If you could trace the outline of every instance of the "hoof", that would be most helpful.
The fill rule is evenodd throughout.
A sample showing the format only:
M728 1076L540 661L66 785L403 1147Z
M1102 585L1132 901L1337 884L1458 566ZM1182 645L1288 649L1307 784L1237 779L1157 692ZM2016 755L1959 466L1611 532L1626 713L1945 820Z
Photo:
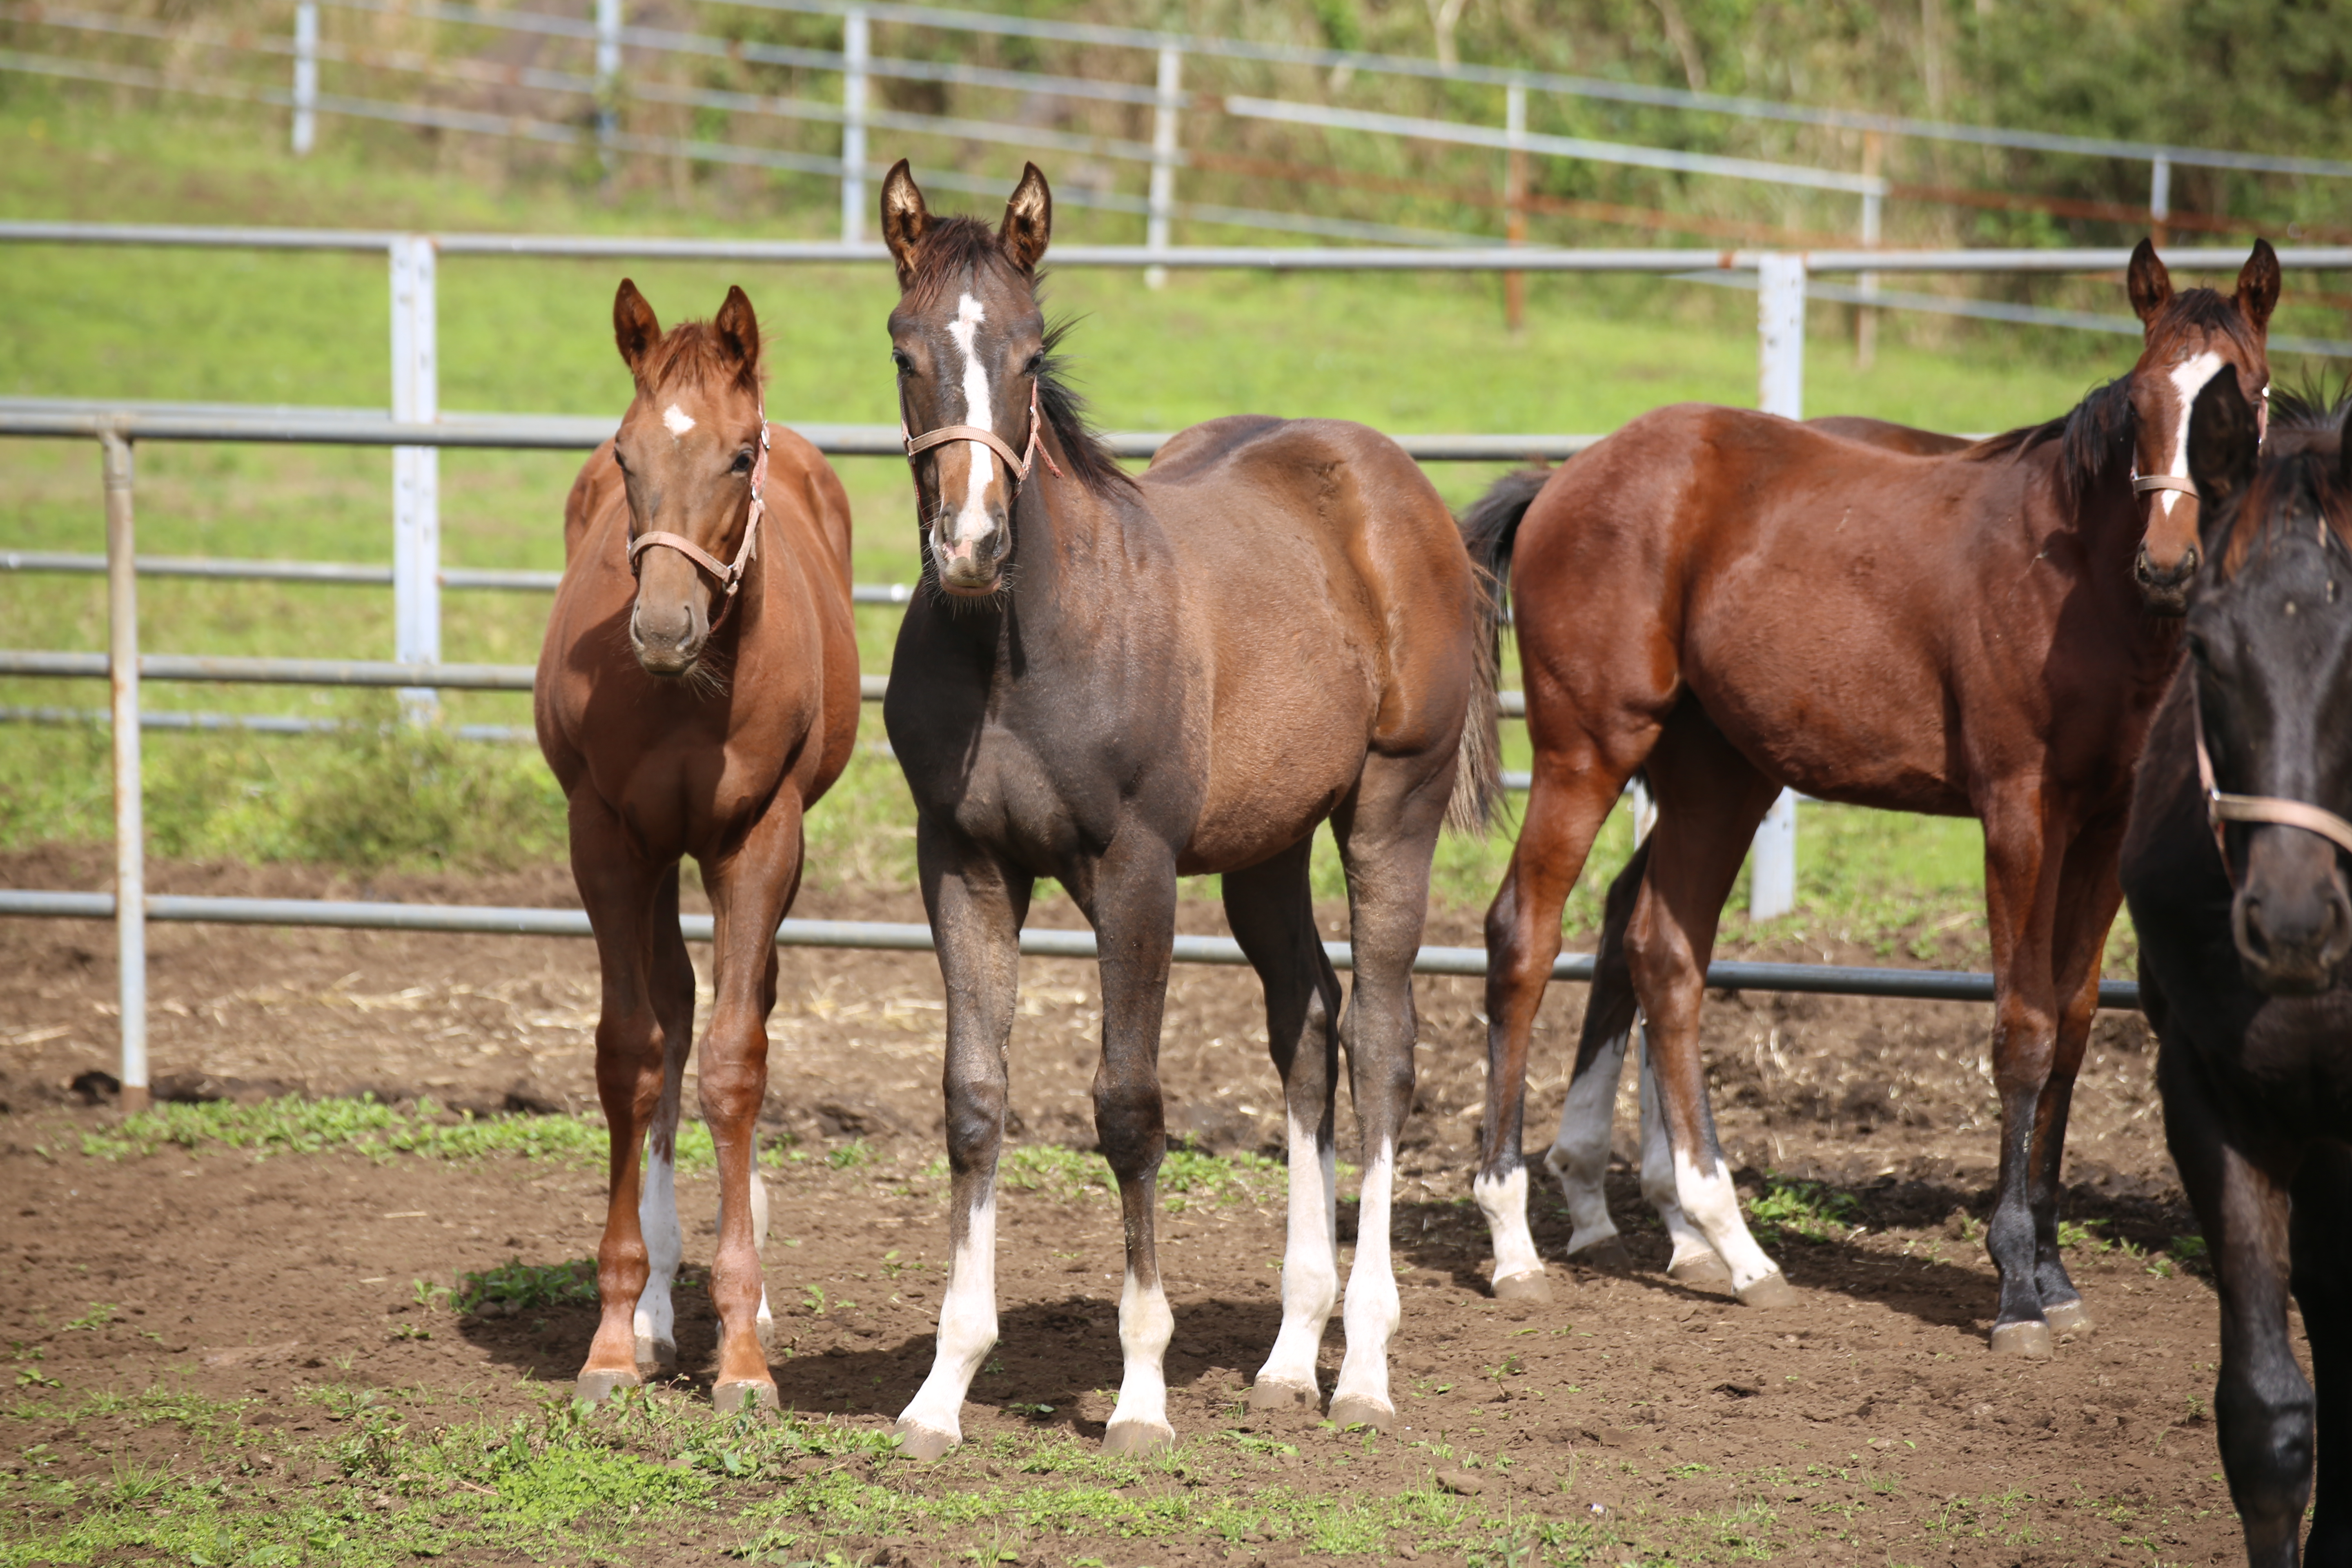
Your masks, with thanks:
M678 1364L677 1353L674 1341L662 1341L641 1335L634 1341L634 1358L639 1376L643 1378L675 1376Z
M1113 1420L1107 1428L1103 1441L1103 1451L1109 1455L1141 1457L1156 1453L1172 1447L1175 1441L1172 1427L1163 1423Z
M1349 1395L1335 1398L1330 1408L1329 1416L1334 1425L1343 1431L1353 1426L1367 1426L1377 1432L1386 1432L1395 1420L1396 1413L1393 1405L1386 1402L1361 1395Z
M1492 1294L1496 1300L1519 1300L1541 1303L1549 1302L1554 1297L1547 1272L1539 1268L1533 1271L1517 1274L1496 1279L1492 1284Z
M722 1383L713 1388L713 1404L715 1411L721 1414L730 1414L741 1411L772 1411L778 1407L779 1400L778 1392L772 1381Z
M583 1372L575 1382L574 1397L591 1405L601 1404L618 1388L641 1386L642 1379L636 1373L604 1371Z
M1305 1412L1318 1409L1320 1405L1320 1391L1314 1386L1286 1384L1260 1377L1249 1390L1248 1407L1253 1412Z
M1801 1297L1779 1269L1761 1277L1736 1293L1739 1302L1746 1307L1766 1310L1791 1308L1800 1304Z
M901 1456L909 1459L926 1461L940 1458L960 1444L959 1434L944 1432L903 1419L896 1426Z
M1671 1264L1667 1271L1670 1278L1693 1289L1716 1294L1730 1295L1734 1293L1732 1278L1727 1268L1715 1254L1708 1252L1685 1258Z
M1612 1272L1628 1272L1633 1265L1631 1256L1620 1237L1612 1236L1606 1239L1570 1255L1568 1261L1580 1266Z
M2014 1355L2029 1360L2047 1360L2053 1356L2053 1340L2050 1324L2046 1321L2027 1321L1997 1324L1990 1332L1990 1348L1994 1353Z
M2087 1336L2094 1331L2095 1323L2084 1304L2079 1297L2072 1300L2044 1307L2044 1317L2052 1332L2058 1335Z

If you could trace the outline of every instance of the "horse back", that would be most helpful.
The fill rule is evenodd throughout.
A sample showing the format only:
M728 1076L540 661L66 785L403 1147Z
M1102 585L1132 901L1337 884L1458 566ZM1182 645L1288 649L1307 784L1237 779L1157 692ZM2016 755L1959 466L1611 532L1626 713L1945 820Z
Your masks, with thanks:
M1305 678L1331 701L1333 676L1346 669L1360 683L1371 742L1384 751L1447 744L1459 729L1475 662L1475 619L1482 592L1449 510L1411 456L1386 436L1356 422L1242 416L1208 422L1178 434L1140 479L1140 488L1191 584L1216 589L1203 595L1200 623L1214 629L1220 687L1264 690ZM1299 657L1320 642L1322 658Z

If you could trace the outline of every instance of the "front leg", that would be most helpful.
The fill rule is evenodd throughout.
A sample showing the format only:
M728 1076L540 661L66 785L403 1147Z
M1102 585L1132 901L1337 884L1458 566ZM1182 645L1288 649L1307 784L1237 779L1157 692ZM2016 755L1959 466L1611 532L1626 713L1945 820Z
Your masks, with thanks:
M1999 1300L1990 1343L1993 1352L2044 1360L2053 1352L2052 1331L2044 1315L2036 1268L2038 1241L2032 1187L2039 1111L2055 1058L2058 1024L2053 941L2061 882L2057 858L2051 851L2052 825L2038 790L2018 789L1988 804L1983 812L1988 913L1996 984L1993 1068L2001 1121L1997 1190L1985 1243L2000 1279Z
M1172 1445L1174 1435L1166 1412L1164 1356L1173 1326L1156 1258L1157 1173L1165 1153L1164 1104L1157 1066L1172 946L1176 889L1175 856L1167 844L1131 826L1122 829L1098 861L1075 869L1070 889L1097 931L1103 1005L1103 1050L1093 1089L1098 1137L1118 1186L1125 1237L1126 1270L1119 1308L1119 1334L1124 1365L1119 1394L1103 1441L1107 1453L1146 1454Z
M767 1022L775 1002L777 966L774 934L798 889L803 846L802 804L789 786L780 790L735 852L704 868L715 916L714 1008L703 1055L699 1086L704 1119L712 1134L719 1181L719 1233L709 1289L720 1321L719 1367L713 1391L714 1405L723 1411L774 1407L778 1399L760 1330L767 1306L759 1251L765 1207L756 1171L756 1128L767 1085Z
M1007 1107L1009 1039L1016 1005L1019 931L1030 901L1034 879L926 814L918 826L919 868L946 992L947 1034L943 1081L950 1173L949 1283L942 1300L933 1368L896 1424L903 1453L917 1459L938 1458L961 1441L960 1411L972 1379L996 1341L994 1186Z
M2315 1428L2314 1394L2294 1360L2287 1319L2290 1204L2287 1173L2257 1162L2234 1142L2193 1048L2168 1038L2162 1044L2158 1075L2169 1145L2208 1244L2221 1301L2221 1359L2214 1395L2215 1418L2223 1467L2242 1529L2251 1568L2293 1568L2297 1560L2297 1532L2311 1494Z

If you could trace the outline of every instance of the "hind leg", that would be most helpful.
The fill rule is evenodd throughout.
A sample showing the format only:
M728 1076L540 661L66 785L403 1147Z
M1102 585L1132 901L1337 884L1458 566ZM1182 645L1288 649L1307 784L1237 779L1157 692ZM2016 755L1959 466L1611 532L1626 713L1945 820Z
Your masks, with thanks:
M1223 904L1233 932L1262 980L1265 996L1270 1052L1283 1085L1288 1158L1287 1233L1281 1277L1282 1322L1275 1343L1252 1384L1248 1405L1256 1410L1318 1409L1321 1404L1317 1368L1320 1342L1338 1298L1334 1110L1341 992L1315 923L1308 879L1312 836L1266 863L1223 878Z
M1351 1097L1361 1135L1362 1176L1357 1239L1343 1310L1347 1346L1329 1411L1334 1424L1386 1429L1396 1418L1389 1384L1388 1352L1402 1317L1391 1258L1391 1219L1396 1149L1414 1097L1417 1021L1412 975L1424 925L1432 862L1454 773L1450 747L1438 768L1426 756L1370 757L1355 791L1330 819L1348 881L1354 973L1339 1037L1348 1053ZM1521 1173L1519 1214L1526 1212Z
M692 1037L696 979L678 924L678 871L673 865L661 883L648 935L653 955L650 991L652 1005L661 1025L663 1046L662 1089L647 1134L637 1215L647 1254L648 1276L632 1317L635 1362L641 1372L668 1375L677 1371L673 1292L682 1257L682 1232L676 1194L676 1136L680 1116L682 1079Z
M1690 1219L1681 1204L1674 1146L1664 1121L1663 1095L1657 1082L1653 1058L1643 1039L1639 1080L1640 1119L1642 1140L1641 1182L1643 1194L1666 1229L1671 1249L1667 1271L1670 1278L1695 1289L1728 1294L1735 1290L1731 1275L1712 1245ZM1637 1037L1647 1033L1637 1025Z
M1647 867L1647 850L1638 844L1634 854L1610 886L1576 1059L1557 1132L1543 1163L1560 1185L1573 1226L1568 1254L1606 1266L1622 1267L1628 1259L1608 1209L1603 1184L1611 1150L1617 1089L1639 1012L1625 956L1624 931ZM1646 806L1647 793L1638 781L1637 819Z
M1560 947L1560 913L1602 826L1656 732L1654 721L1630 714L1617 731L1599 740L1588 732L1557 691L1545 698L1540 682L1530 679L1529 731L1538 751L1522 829L1500 889L1486 916L1488 1072L1481 1160L1473 1190L1495 1241L1494 1287L1497 1295L1548 1295L1541 1262L1528 1229L1522 1142L1527 1062L1533 1026ZM1614 1099L1579 1099L1572 1079L1570 1109L1579 1116L1576 1148L1590 1150L1591 1134L1584 1130L1595 1112L1604 1118ZM1600 1159L1606 1160L1604 1119Z
M1738 1196L1716 1137L1699 1041L1705 980L1722 910L1756 828L1780 789L1744 758L1694 704L1678 711L1649 761L1649 776L1661 805L1658 826L1648 841L1650 867L1627 931L1629 964L1645 1018L1645 1067L1654 1076L1680 1209L1729 1270L1731 1286L1744 1304L1780 1305L1792 1295L1780 1271L1755 1243L1739 1212Z

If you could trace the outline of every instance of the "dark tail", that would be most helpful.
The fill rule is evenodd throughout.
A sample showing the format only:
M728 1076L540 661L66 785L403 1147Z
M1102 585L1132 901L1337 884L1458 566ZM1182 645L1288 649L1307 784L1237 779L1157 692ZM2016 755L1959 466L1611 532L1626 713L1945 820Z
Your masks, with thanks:
M1517 531L1527 510L1550 477L1550 469L1529 468L1506 475L1458 518L1458 525L1474 567L1479 597L1476 687L1472 711L1463 737L1455 787L1448 810L1448 826L1459 832L1483 832L1501 798L1499 712L1496 694L1501 628L1506 613L1510 563Z

